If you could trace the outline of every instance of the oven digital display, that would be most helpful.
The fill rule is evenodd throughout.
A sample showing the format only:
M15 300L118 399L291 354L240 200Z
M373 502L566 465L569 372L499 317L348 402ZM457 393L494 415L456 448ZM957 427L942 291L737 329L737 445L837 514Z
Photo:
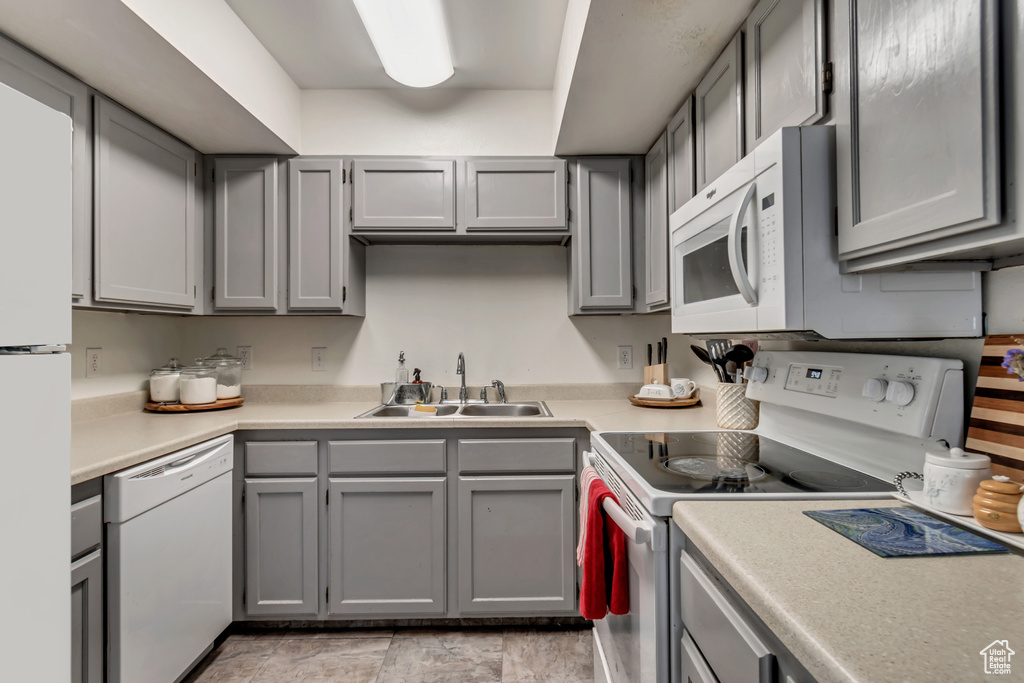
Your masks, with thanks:
M822 370L818 369L808 368L806 374L806 378L813 379L817 380L822 378Z
M786 390L832 398L837 398L842 371L841 367L830 367L822 366L816 367L800 364L791 364L785 386Z

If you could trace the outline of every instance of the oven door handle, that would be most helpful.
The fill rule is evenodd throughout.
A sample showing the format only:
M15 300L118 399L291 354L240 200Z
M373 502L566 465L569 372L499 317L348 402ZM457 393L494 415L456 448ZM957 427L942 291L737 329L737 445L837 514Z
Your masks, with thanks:
M602 508L624 534L629 542L639 545L650 543L652 538L652 529L643 523L633 520L617 502L610 498L605 498L602 502ZM585 464L592 467L594 454L585 450L583 454Z
M757 293L750 281L749 276L743 264L741 247L740 234L744 217L756 190L756 182L751 182L746 191L736 213L734 214L731 228L727 241L730 268L733 278L741 296L750 305L757 305Z

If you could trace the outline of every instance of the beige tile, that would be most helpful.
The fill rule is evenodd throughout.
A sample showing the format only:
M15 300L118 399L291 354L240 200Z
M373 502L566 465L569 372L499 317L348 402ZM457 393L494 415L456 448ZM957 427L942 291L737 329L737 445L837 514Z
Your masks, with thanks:
M306 683L316 683L332 681L344 681L348 683L373 683L377 677L391 641L387 638L335 638L331 639L298 638L284 640L252 680L252 683L269 683L299 681Z
M462 683L501 683L503 634L499 631L398 631L394 638L376 683L447 683L451 681Z
M504 636L502 683L538 683L542 681L564 683L581 683L593 681L593 655L591 630L558 631L552 630L506 629Z
M283 641L278 637L257 636L259 637L232 635L202 662L183 683L249 683Z

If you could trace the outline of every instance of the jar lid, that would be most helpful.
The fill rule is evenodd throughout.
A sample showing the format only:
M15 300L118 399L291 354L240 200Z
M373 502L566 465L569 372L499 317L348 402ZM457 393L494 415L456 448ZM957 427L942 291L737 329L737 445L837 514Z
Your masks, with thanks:
M181 372L186 373L194 373L199 372L212 374L216 374L216 369L213 365L209 364L202 358L196 358L193 365L187 366L181 369Z
M172 370L176 371L181 369L183 367L177 357L173 357L160 369Z
M205 359L207 363L215 365L242 364L242 360L229 354L225 347L218 347L214 354Z
M151 376L156 375L164 375L168 376L175 375L180 375L181 370L177 368L162 367L151 370Z
M979 486L979 490L990 491L990 492L1014 496L1020 496L1023 491L1021 485L1012 481L1007 477L1003 475L995 475L992 479L981 482Z
M990 459L987 455L976 453L968 453L959 448L953 448L947 451L931 451L926 453L926 462L934 465L960 469L984 469L990 466Z

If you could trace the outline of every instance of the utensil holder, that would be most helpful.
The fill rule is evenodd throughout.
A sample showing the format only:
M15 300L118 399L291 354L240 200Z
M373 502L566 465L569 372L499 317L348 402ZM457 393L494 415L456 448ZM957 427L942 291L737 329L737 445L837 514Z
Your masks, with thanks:
M759 419L759 402L747 399L745 395L746 384L724 383L718 383L716 387L716 415L718 427L724 429L753 429L757 427Z

